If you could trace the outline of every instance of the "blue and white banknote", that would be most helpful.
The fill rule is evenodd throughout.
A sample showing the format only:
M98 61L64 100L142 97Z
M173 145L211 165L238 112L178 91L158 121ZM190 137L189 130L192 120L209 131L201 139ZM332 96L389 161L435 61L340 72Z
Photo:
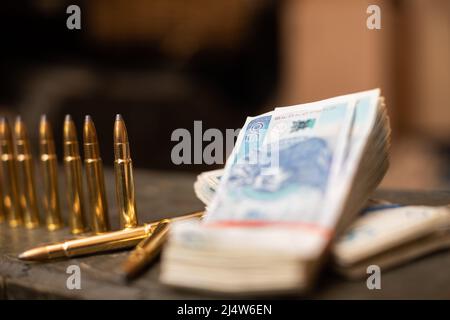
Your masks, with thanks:
M276 109L272 112L258 117L248 118L241 132L234 150L228 161L216 195L208 209L206 223L211 223L236 226L281 225L330 228L329 223L334 221L334 217L326 217L333 214L332 210L325 208L325 199L329 198L336 183L343 183L342 171L343 163L356 161L358 145L366 138L374 121L379 91L374 90L364 93L340 97L314 103ZM361 130L362 125L367 126L367 131ZM350 148L349 143L355 143Z
M277 112L259 117L249 118L241 133L233 156L228 163L216 196L208 209L207 223L220 222L264 223L268 222L281 223L303 222L308 223L315 220L326 192L331 172L333 160L336 156L339 141L343 141L342 130L349 118L350 107L346 102L317 110L305 112L301 114Z
M386 115L380 112L380 89L376 89L348 95L328 99L319 103L335 103L343 101L347 101L352 110L350 113L351 117L349 125L344 133L347 137L339 150L334 162L334 170L332 176L332 180L328 185L329 188L326 197L321 218L320 224L324 226L333 227L338 221L340 217L339 213L343 211L346 202L351 191L350 188L355 185L355 177L365 150L370 135L375 125L380 125L380 131L387 130L384 122L379 119ZM377 137L381 144L386 145L386 140L390 133L390 128L388 132L382 132L386 136ZM289 107L276 108L275 111L285 111L294 110L301 106L293 106ZM301 108L308 109L313 105L318 103L302 104Z

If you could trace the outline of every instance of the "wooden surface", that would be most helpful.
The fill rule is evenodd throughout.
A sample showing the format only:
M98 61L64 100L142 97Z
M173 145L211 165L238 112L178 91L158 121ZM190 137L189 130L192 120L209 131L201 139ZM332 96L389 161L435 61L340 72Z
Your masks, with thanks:
M18 261L17 254L29 248L43 243L72 238L67 228L54 232L49 232L42 228L36 230L12 229L3 224L0 229L0 299L43 299L64 298L99 299L190 299L210 297L194 292L170 288L158 283L159 263L157 263L138 279L130 284L123 283L118 275L118 268L127 255L127 251L40 263ZM403 266L382 273L382 290L368 290L365 280L355 281L344 280L330 271L325 270L320 278L316 289L306 297L311 298L343 299L368 298L450 298L450 252L440 252L425 257ZM194 195L192 186L196 175L165 172L138 171L135 172L139 218L141 222L179 215L192 211L202 209L203 205ZM450 192L408 192L379 190L373 197L408 204L417 204L440 205L450 203ZM114 182L112 178L111 171L107 170L107 187L111 221L115 230L119 226L114 196ZM66 272L67 266L76 264L81 268L81 290L68 290L66 284L68 275ZM61 192L62 204L65 204L64 192Z

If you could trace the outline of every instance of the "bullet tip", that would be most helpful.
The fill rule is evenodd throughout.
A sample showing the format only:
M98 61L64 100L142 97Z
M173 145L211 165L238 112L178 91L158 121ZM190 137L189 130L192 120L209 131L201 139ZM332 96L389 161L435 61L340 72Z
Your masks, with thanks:
M42 115L41 116L41 120L39 130L40 139L45 140L53 140L53 135L50 123L48 120L47 116L44 114Z
M132 261L127 260L121 267L121 269L119 272L120 276L124 282L128 283L134 280L137 276L141 274L144 269L141 268Z
M21 260L33 260L32 253L31 255L31 250L29 250L24 252L23 252L18 255L18 258Z
M114 139L115 143L127 143L128 141L128 137L126 127L124 122L123 119L120 114L117 114L115 123L114 128Z
M131 280L133 280L129 273L128 273L123 270L121 270L117 272L119 278L122 282L126 284L131 282Z
M14 130L16 137L16 139L21 140L28 140L26 130L25 125L20 115L17 115L15 121Z
M10 131L9 123L7 118L3 116L1 116L0 119L0 135L1 139L9 139Z
M94 123L91 118L90 115L86 115L83 129L83 135L84 143L98 143L97 140L97 135Z
M37 247L39 248L34 248L23 252L18 255L19 260L31 261L38 260L43 260L48 258L47 251L45 247Z
M63 137L65 142L77 142L77 135L75 126L70 115L68 113L65 117L65 119L63 129Z

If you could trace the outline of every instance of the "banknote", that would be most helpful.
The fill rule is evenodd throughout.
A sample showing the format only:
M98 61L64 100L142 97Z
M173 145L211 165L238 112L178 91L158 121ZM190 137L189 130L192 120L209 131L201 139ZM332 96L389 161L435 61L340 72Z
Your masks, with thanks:
M398 205L393 207L369 208L349 227L345 234L336 241L333 248L333 255L337 263L342 266L354 264L365 259L395 247L439 230L450 230L450 208L446 207L416 206L402 206Z
M220 181L221 177L223 174L223 169L213 170L204 172L200 174L194 184L194 191L197 197L206 205L207 205L211 202Z
M240 135L231 159L227 164L216 195L208 210L206 223L226 223L232 221L235 226L238 220L244 225L255 222L268 223L272 222L295 224L310 224L320 220L322 201L326 194L331 177L334 161L345 146L347 133L345 129L349 126L353 109L347 101L333 102L327 105L316 105L304 110L280 110L260 117L248 118Z
M348 190L363 152L364 143L375 124L379 94L379 89L356 94L348 95L306 105L277 108L271 113L255 118L248 118L240 135L235 150L227 165L219 187L219 191L208 209L207 222L224 223L231 221L235 227L238 220L243 223L270 222L295 224L300 227L313 225L322 229L331 229L343 205L345 194ZM335 185L340 183L340 188L336 190ZM321 200L328 198L326 204Z

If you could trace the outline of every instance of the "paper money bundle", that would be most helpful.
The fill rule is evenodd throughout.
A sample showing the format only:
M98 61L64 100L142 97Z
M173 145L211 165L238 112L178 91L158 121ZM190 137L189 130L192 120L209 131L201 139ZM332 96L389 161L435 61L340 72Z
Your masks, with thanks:
M204 185L196 184L196 193L208 203L206 218L201 223L187 222L174 224L162 260L161 280L170 285L231 293L258 293L307 289L312 284L329 249L332 239L352 222L382 178L387 170L390 130L385 108L379 89L375 89L307 104L278 108L266 114L247 118L218 183L208 190ZM205 175L198 180L212 178Z
M436 251L450 249L450 207L437 206L433 207L427 206L408 206L395 204L382 200L375 200L371 199L363 210L359 213L357 218L333 244L332 253L333 268L340 274L348 278L356 279L367 277L367 268L371 265L377 265L384 271ZM213 196L223 174L223 170L212 170L200 174L194 184L195 193L199 199L208 205Z
M336 240L332 252L335 269L341 274L349 278L362 278L367 276L367 266L376 265L383 271L410 261L421 256L443 249L450 249L450 207L445 207L382 205L369 208L362 212L361 216L347 229L345 233Z
M206 206L210 204L220 182L220 178L223 176L224 170L219 168L218 170L206 171L197 176L197 179L194 184L194 191L198 199L200 199Z

